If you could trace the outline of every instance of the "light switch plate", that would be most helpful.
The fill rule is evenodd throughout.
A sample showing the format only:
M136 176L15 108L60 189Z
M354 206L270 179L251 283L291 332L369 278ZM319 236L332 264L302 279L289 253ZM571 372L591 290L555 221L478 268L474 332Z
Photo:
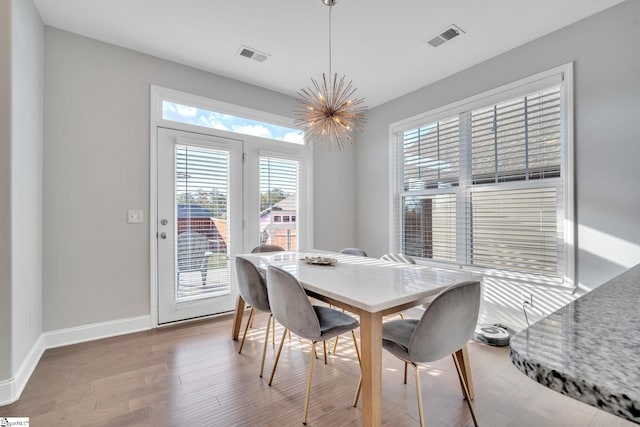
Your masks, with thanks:
M141 210L128 210L127 217L127 222L131 224L132 223L143 223L143 211Z

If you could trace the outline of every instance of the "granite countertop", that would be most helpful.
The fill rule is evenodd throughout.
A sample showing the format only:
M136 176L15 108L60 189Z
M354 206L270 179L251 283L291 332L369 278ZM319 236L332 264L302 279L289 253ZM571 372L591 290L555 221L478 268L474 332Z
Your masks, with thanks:
M512 363L521 371L534 380L556 391L616 415L640 424L640 264L592 291L517 334L510 340L510 355Z

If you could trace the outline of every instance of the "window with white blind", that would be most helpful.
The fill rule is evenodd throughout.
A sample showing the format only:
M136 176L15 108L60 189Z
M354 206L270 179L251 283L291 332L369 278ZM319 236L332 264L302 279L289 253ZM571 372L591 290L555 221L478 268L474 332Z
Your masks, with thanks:
M228 151L178 144L175 147L175 221L176 241L174 253L177 270L177 280L175 288L175 296L178 301L211 295L222 296L230 293L229 272L227 261L227 243L230 239L227 225L228 215L230 179L230 155Z
M288 250L294 251L298 249L298 226L296 222L298 212L299 176L299 161L297 160L268 155L261 155L259 160L260 174L260 245L276 245Z
M568 65L393 125L396 180L395 211L392 221L394 249L416 258L452 264L490 274L510 274L521 278L572 285L573 272L572 189L571 122L571 66Z

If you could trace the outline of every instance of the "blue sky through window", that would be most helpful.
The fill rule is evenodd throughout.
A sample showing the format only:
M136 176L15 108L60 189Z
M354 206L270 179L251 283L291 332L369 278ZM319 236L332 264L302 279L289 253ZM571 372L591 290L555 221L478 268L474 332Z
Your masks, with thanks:
M163 101L162 106L162 115L163 119L183 123L228 131L300 144L304 144L303 133L299 130L271 124L226 114L220 113L167 101Z

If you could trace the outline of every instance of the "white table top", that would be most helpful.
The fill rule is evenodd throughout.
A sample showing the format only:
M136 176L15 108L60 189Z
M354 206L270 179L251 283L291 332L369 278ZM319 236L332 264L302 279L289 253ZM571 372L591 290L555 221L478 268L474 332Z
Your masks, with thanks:
M307 290L339 301L369 312L374 313L411 303L417 303L440 292L448 286L467 281L481 281L481 277L470 273L452 271L433 267L405 264L323 251L311 252L275 252L237 255L250 261L260 269L265 270L270 265L278 266L291 273L300 281ZM306 256L320 256L333 257L339 261L334 266L310 265L301 260Z

